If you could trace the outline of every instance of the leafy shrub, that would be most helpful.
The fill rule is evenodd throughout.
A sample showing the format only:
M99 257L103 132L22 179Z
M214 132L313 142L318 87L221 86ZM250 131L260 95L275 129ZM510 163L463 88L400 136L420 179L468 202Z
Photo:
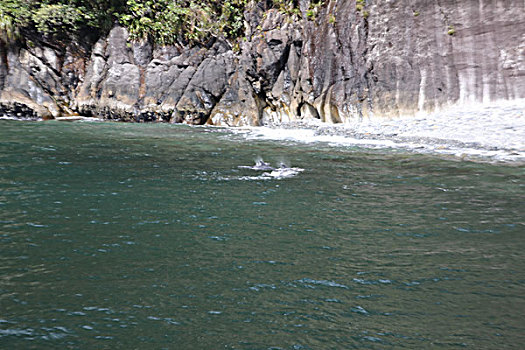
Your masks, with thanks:
M0 0L0 38L12 38L20 29L38 32L48 37L56 39L71 39L82 34L99 35L110 29L116 20L127 28L132 40L148 40L163 45L178 43L195 43L204 42L213 37L221 37L233 40L240 39L244 31L244 13L253 0L106 0ZM271 5L291 17L300 14L298 0L272 0ZM322 5L323 0L313 1L307 17L315 16L318 7Z
M79 24L84 18L84 14L79 8L64 4L43 4L33 12L31 18L35 25L38 31L46 35L55 35L61 33L66 33L70 31L76 32L79 28Z
M126 11L118 16L120 22L129 29L131 38L137 40L151 39L159 44L172 44L179 41L186 42L200 42L212 37L222 36L228 38L238 38L243 31L244 11L248 0L236 0L218 1L210 0L204 1L170 0L150 1L128 0L126 4Z
M5 42L14 40L19 35L19 28L26 25L31 15L26 3L22 3L18 0L2 0L0 3L0 39Z
M134 40L144 40L152 37L158 42L162 44L170 44L176 41L176 36L182 25L182 17L184 14L179 8L175 8L174 3L166 0L160 1L142 1L128 0L127 3L126 13L118 15L119 20L128 30L130 34L130 38Z

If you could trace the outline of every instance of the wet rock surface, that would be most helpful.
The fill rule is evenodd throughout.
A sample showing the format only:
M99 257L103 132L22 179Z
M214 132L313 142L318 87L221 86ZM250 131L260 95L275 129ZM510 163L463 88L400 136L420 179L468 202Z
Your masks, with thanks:
M0 118L9 119L35 120L41 119L41 116L36 113L33 109L24 104L14 102L10 104L2 104L0 107Z
M369 0L363 3L329 0L322 6L315 6L308 0L300 0L302 15L287 15L269 7L268 2L257 2L245 13L246 27L245 38L235 52L230 43L218 38L201 47L158 47L147 42L131 43L125 29L116 25L106 37L86 48L74 43L66 47L37 41L0 44L0 105L5 114L16 105L41 118L53 118L75 114L113 120L144 122L162 121L231 126L273 125L292 121L317 120L333 124L366 120L370 118L422 114L458 105L525 98L525 36L522 29L525 25L525 6L522 1L488 2L479 0L430 2L421 0L406 2Z

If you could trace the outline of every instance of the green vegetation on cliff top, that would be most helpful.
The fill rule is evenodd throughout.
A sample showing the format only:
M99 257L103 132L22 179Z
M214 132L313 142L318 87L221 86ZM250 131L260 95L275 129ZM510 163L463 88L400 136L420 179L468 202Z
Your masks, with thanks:
M132 40L148 40L163 45L178 43L195 43L205 41L212 37L221 37L232 39L240 37L244 30L244 13L249 5L256 3L252 0L203 0L197 1L189 0L38 0L1 0L0 5L0 39L4 41L14 40L21 33L32 31L52 40L67 40L83 34L104 33L115 23L119 23L127 28ZM297 13L298 1L273 0L270 5L284 12Z

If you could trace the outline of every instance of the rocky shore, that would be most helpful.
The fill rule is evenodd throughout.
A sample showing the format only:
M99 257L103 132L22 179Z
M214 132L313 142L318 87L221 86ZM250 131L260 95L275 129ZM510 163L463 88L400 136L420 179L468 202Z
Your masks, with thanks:
M495 102L488 104L480 104L454 107L438 112L422 114L415 116L391 118L370 118L352 121L344 124L330 125L316 121L289 122L261 128L251 129L247 136L249 138L292 140L300 142L321 142L338 145L375 147L373 148L400 148L422 153L433 153L446 154L464 158L511 162L519 164L525 163L525 99Z
M182 46L160 46L131 40L126 29L118 25L95 42L60 43L38 36L26 37L7 43L0 41L0 116L41 118L48 119L81 115L86 117L135 122L164 122L226 126L250 126L297 121L317 120L330 124L347 124L359 120L431 113L453 105L467 105L480 102L525 99L525 4L518 0L491 2L477 0L432 2L424 0L407 2L377 0L357 1L325 0L320 7L309 0L299 0L297 14L283 13L271 5L271 1L254 1L244 14L245 36L236 44L220 38L211 39L206 45Z
M525 164L525 99L495 102L488 104L478 104L466 106L455 106L435 113L422 113L416 116L409 116L389 118L372 118L356 119L342 124L328 124L317 119L282 122L253 127L248 126L228 128L226 130L243 135L249 140L260 139L291 141L305 143L322 143L337 146L359 146L369 148L380 148L401 149L419 153L441 154L454 156L455 158L488 161L498 161L516 164ZM105 122L105 119L76 116L55 118L57 121L76 122ZM32 117L10 117L3 115L0 119L36 120Z

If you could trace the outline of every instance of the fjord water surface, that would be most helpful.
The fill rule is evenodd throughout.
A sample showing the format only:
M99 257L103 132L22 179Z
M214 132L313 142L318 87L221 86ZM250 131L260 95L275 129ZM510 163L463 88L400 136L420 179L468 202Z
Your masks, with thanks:
M198 349L312 349L465 347L475 349L517 348L525 344L525 247L523 209L523 169L515 165L476 163L394 151L251 140L224 129L191 128L182 126L103 123L70 124L0 121L0 272L0 347L7 349L83 348ZM239 166L252 165L256 157L306 169L291 178L270 178Z

